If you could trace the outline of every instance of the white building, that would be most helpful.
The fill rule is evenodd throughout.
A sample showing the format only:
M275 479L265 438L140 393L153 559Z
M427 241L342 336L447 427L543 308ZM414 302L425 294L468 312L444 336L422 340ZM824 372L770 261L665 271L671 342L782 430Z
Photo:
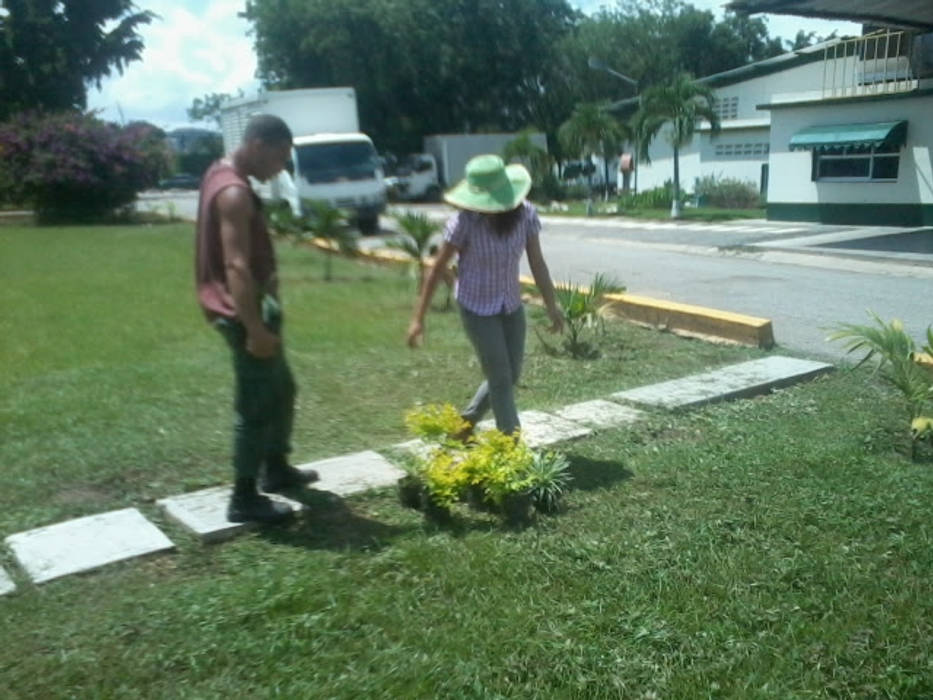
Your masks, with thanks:
M708 124L700 125L692 143L680 150L681 186L691 192L696 178L710 175L748 180L767 194L768 219L907 226L933 223L933 34L894 30L883 30L866 36L829 42L701 79L713 88L722 123L720 132L712 135ZM650 146L651 163L638 164L638 190L663 185L673 174L672 150L663 132Z

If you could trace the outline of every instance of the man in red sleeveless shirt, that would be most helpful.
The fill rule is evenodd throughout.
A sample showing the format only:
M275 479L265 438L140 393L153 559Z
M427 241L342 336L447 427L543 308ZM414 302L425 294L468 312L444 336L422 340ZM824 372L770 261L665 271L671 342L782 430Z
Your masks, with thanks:
M282 315L279 303L275 254L262 209L262 203L249 184L248 176L264 181L282 171L291 152L292 134L283 120L271 115L257 115L248 122L240 147L229 157L215 162L202 178L196 232L196 283L198 300L208 320L222 333L232 351L235 379L234 469L236 481L226 517L231 521L277 522L289 518L293 512L286 506L258 493L257 480L263 465L261 490L271 492L300 486L318 478L314 472L303 472L288 464L296 387L285 357L281 339Z

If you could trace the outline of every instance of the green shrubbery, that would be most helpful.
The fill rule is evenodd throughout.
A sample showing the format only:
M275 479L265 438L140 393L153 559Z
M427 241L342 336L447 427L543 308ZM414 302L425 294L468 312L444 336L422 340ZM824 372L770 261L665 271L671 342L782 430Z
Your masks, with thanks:
M621 196L618 203L620 212L629 209L670 209L673 201L673 185L669 180L662 186L653 188L636 193L631 193Z
M450 404L427 406L410 411L406 416L406 425L412 433L430 445L425 453L414 458L409 467L407 476L399 482L401 499L407 505L421 507L428 517L449 518L449 509L461 500L498 512L509 522L522 522L528 518L528 510L532 505L540 511L551 513L558 509L560 500L570 482L569 463L561 454L550 452L535 452L520 438L520 434L507 435L495 429L484 431L475 436L469 433L469 425ZM412 488L419 492L420 496L411 497Z
M62 112L53 114L21 113L0 126L0 200L32 207L40 222L63 222L95 220L133 202L140 191L155 184L170 169L171 157L161 132L148 124L132 124L122 127L102 121L91 115L78 112Z
M732 178L709 175L697 178L694 190L694 195L698 203L702 206L707 206L732 209L750 209L762 206L762 198L757 187L753 182Z

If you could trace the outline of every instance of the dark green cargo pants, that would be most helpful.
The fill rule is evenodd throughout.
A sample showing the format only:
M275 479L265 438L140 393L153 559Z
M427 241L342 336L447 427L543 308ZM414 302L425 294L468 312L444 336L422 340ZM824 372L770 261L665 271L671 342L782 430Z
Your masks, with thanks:
M238 321L222 319L214 323L231 348L235 380L234 399L235 420L234 425L234 447L233 466L237 478L256 478L263 462L267 459L283 456L290 452L296 387L281 344L275 357L260 359L246 351L246 329ZM281 337L282 318L276 304L263 304L263 319L269 329Z

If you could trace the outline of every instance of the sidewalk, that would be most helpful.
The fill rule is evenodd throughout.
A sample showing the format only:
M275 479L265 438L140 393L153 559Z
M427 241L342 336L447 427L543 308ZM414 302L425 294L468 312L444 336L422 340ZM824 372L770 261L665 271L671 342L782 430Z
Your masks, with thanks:
M548 413L530 410L521 413L523 435L530 446L538 448L585 437L597 431L630 425L643 418L645 410L662 411L687 410L713 402L758 395L813 378L832 370L831 364L780 356L771 356L665 382L610 394L604 397L567 406ZM4 539L24 573L12 577L0 567L0 596L17 591L16 579L24 577L36 584L100 568L112 563L173 551L176 544L138 509L133 507L80 518L10 535ZM390 487L405 473L392 461L408 451L427 449L420 441L410 441L383 448L334 457L302 465L301 469L318 471L322 478L310 488L341 497L371 489ZM228 522L225 515L231 487L220 486L159 499L157 504L167 517L204 543L221 541L256 526ZM297 512L306 510L298 493L292 498L273 495ZM480 424L480 429L489 428L490 420Z

